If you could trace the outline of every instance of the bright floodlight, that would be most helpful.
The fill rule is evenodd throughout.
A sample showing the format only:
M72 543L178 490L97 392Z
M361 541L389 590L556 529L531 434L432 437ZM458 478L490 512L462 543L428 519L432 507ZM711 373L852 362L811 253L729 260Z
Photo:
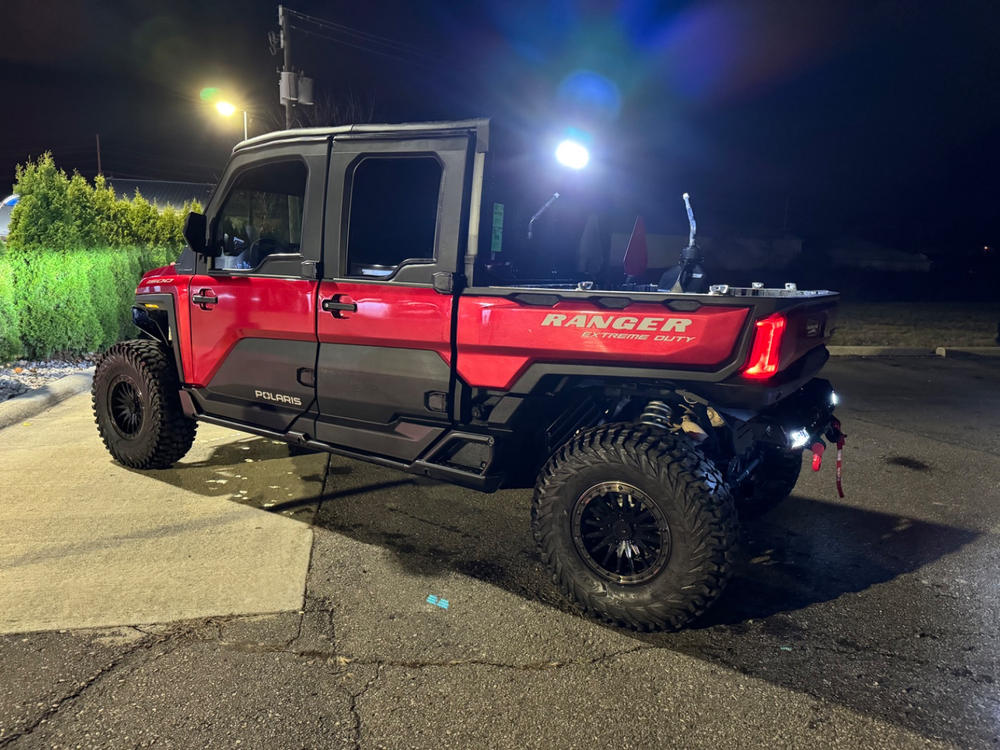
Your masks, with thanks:
M219 101L216 105L216 109L222 116L229 117L235 113L236 107L231 103L224 101Z
M558 146L555 153L557 160L563 165L576 170L582 169L588 164L590 156L587 148L577 141L568 139L561 142Z
M789 434L790 446L793 449L803 448L810 440L810 436L807 430L802 428L793 431Z

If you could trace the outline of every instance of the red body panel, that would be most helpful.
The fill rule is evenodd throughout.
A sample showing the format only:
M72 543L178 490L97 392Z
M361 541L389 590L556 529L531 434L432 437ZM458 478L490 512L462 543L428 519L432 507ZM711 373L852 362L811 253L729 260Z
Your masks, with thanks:
M428 287L410 287L388 284L354 283L347 281L323 281L320 285L319 300L337 297L337 301L357 304L357 311L341 311L337 316L321 310L319 315L318 336L321 343L329 343L429 350L437 351L446 362L450 362L450 331L452 296L439 293Z
M169 293L174 296L175 319L177 328L176 332L181 358L182 377L186 379L189 375L191 366L190 327L190 316L188 306L188 287L190 276L176 274L175 265L171 265L148 271L141 279L136 291L136 295Z
M604 364L615 363L648 366L709 366L721 364L731 356L747 318L748 308L735 306L703 306L694 312L676 313L659 304L637 303L620 310L609 310L588 302L561 301L553 307L528 306L504 297L461 297L459 305L458 338L458 373L472 386L506 389L532 364L539 362L570 362L578 364Z
M178 317L190 319L190 336L181 340L190 342L188 357L185 362L185 376L188 384L199 386L208 385L216 371L239 340L246 338L256 338L315 341L315 299L316 281L246 276L217 276L197 275L190 278L190 295L202 293L218 297L218 303L202 307L187 300L183 315L179 299Z
M345 281L321 281L316 295L316 281L245 276L177 276L172 266L150 271L141 281L136 293L169 293L175 295L177 330L186 384L206 386L233 347L242 338L267 338L434 351L450 365L452 296L425 287ZM730 359L746 324L750 308L737 305L704 305L693 312L674 312L656 303L634 303L621 310L610 310L586 301L564 300L551 307L527 305L502 296L460 296L457 327L457 372L469 386L507 389L534 363L613 364L681 369L686 367L711 368ZM830 337L835 303L794 307L787 314L788 328L782 343L779 372ZM316 312L317 298L357 304L357 311ZM203 290L218 298L218 303L204 307L190 302L190 296Z

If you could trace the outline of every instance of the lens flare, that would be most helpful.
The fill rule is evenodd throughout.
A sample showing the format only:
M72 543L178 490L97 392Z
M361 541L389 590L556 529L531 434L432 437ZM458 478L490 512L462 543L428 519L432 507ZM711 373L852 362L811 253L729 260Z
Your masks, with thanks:
M622 104L620 92L616 84L606 77L593 71L585 70L578 70L569 75L560 83L557 93L557 97L560 103L571 110L597 119L612 120L616 119L620 113Z

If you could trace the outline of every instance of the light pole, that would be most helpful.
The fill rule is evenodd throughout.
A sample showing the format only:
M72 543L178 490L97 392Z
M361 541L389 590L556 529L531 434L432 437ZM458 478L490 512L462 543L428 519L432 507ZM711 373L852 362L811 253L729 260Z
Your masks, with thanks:
M239 109L234 105L227 101L220 101L216 103L216 109L221 116L230 117ZM248 114L245 109L241 109L243 118L244 141L248 139Z

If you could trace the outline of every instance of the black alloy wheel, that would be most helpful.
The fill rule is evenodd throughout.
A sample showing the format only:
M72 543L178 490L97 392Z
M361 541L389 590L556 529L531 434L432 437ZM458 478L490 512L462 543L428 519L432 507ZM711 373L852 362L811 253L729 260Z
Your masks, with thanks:
M125 376L120 376L112 385L110 391L110 408L113 426L123 438L131 438L138 434L142 426L143 412L141 395L135 383Z
M669 559L671 550L670 530L664 515L642 490L626 482L602 482L591 487L580 496L575 505L571 522L575 547L586 564L599 575L612 582L622 584L639 584L652 579L660 572Z

